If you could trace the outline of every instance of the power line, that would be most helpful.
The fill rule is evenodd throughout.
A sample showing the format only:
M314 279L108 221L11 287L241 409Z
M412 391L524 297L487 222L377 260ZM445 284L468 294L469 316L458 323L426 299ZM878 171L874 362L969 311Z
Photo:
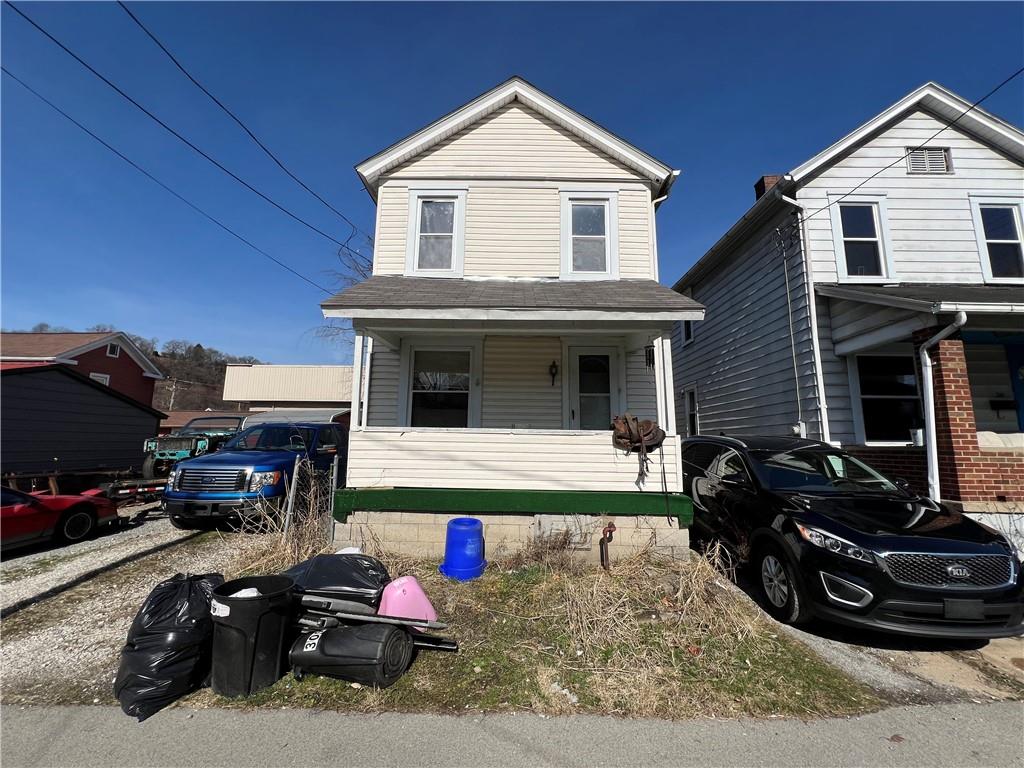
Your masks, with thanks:
M349 218L306 184L281 161L255 134L241 119L192 75L174 55L156 36L122 1L118 0L118 4L135 23L160 49L187 78L237 124L268 157L274 161L279 168L325 206L333 212L352 228L352 234L349 239L357 233L361 232L369 237L367 233L361 229Z
M300 217L257 189L227 168L163 121L90 65L82 58L27 15L11 2L5 3L34 27L107 85L166 130L239 183L296 221L348 251L347 245Z
M129 158L59 107L12 73L5 67L0 66L2 71L28 91L138 171L207 219L255 251L320 291L332 296L332 292L312 280L257 246L187 199Z
M850 190L817 210L801 219L801 223L837 204L883 172L902 162L916 150L923 148L942 133L955 125L964 117L1014 79L1024 73L1024 66L1009 76L978 100L972 104L952 121L941 128L919 145L910 149L900 157L891 163L879 169L874 173L863 180Z

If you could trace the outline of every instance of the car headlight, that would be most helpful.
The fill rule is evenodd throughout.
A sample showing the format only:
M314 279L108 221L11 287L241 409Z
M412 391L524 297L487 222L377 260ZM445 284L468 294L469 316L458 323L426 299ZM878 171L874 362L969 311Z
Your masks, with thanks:
M167 479L166 490L173 490L178 471L177 469L172 469L169 473Z
M259 491L264 488L274 486L279 482L281 475L281 471L268 471L266 472L253 472L250 478L249 487L249 491Z
M804 539L811 544L837 554L862 562L874 565L876 560L871 552L835 535L816 528L797 524L797 528Z

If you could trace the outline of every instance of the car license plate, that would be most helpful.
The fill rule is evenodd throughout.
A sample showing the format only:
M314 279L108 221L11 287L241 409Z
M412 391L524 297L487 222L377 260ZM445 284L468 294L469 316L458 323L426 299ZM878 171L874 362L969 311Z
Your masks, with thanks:
M984 618L984 603L980 600L969 600L947 599L944 602L944 617L948 619L975 619L979 620Z

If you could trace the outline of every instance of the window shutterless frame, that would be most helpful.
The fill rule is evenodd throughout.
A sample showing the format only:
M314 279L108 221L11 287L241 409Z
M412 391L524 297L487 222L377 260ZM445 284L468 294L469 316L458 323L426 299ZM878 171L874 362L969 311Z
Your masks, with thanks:
M90 379L104 385L109 386L110 382L110 377L108 374L96 373L90 373L89 376Z
M472 337L460 342L453 343L451 337L422 337L413 339L403 339L400 350L400 383L398 391L398 408L399 426L411 428L411 422L413 402L413 372L416 351L457 351L470 353L470 383L468 402L467 428L479 428L481 424L481 413L482 395L481 390L483 350L482 338ZM435 427L416 427L415 430L446 429Z
M994 272L990 244L1012 251L1015 244L1018 253L1024 253L1024 196L982 196L969 194L980 261L985 281L991 283L1024 284L1024 277L1002 276ZM983 211L986 208L1009 209L1016 232L1007 234L1015 234L1016 238L1004 237L991 238L986 232Z
M407 231L406 276L461 278L464 271L465 225L467 190L454 188L444 189L431 189L410 187ZM439 244L451 238L451 257L449 268L430 268L421 252L424 240L436 240ZM451 232L445 227L424 227L424 203L449 203L453 206Z
M597 191L564 189L560 191L561 205L560 219L561 235L561 257L560 278L570 280L600 280L619 279L618 228L618 192L608 190ZM574 206L603 208L603 234L598 228L574 233ZM595 258L602 243L604 247L604 269L579 269L574 266L574 248L580 252L584 250Z
M907 439L893 440L885 440L869 439L866 434L863 404L864 399L887 400L917 400L919 410L921 406L920 384L914 355L910 353L877 351L856 355L849 355L847 360L854 429L857 444L875 446L905 446L911 444L911 436L908 429ZM863 395L861 389L859 357L886 357L909 358L914 366L916 391L915 395L905 394L883 395L873 394Z
M106 356L113 358L117 358L120 356L121 348L119 344L115 343L108 343L106 349Z
M892 242L889 230L886 197L882 195L851 195L844 197L837 194L829 194L829 202L834 204L829 207L837 271L839 282L856 283L875 283L892 282L897 279L893 256ZM877 242L880 275L852 275L848 272L845 240L871 242ZM873 214L875 237L848 237L844 234L841 209L843 205L856 206L871 206Z

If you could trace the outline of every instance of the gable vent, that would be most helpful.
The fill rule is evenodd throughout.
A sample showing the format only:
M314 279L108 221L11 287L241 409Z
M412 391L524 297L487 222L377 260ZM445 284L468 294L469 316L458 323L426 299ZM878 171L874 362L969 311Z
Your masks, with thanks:
M908 169L909 173L931 174L951 172L949 148L925 148L907 148Z

